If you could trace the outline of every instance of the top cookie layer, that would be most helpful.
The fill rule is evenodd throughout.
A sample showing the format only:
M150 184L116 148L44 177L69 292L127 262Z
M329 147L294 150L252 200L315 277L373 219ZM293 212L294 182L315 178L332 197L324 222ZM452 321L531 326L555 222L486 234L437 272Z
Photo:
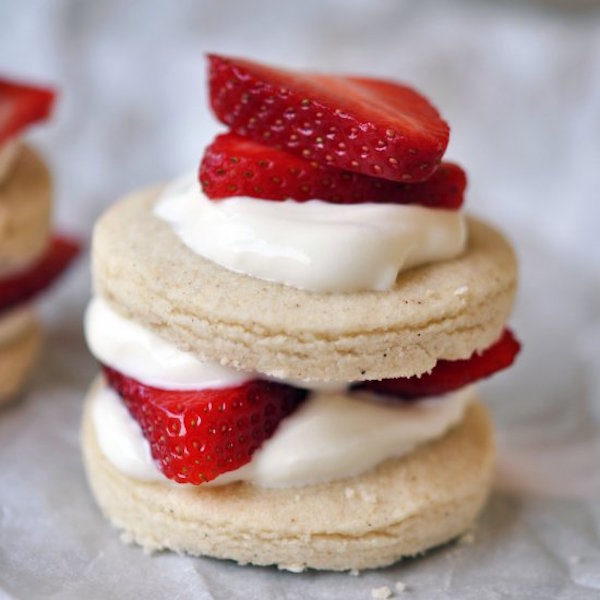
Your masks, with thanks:
M108 210L96 225L91 253L95 290L106 298L116 310L151 329L182 348L208 359L282 378L349 381L411 376L430 370L438 359L462 359L490 345L500 334L510 311L516 286L516 259L509 245L499 233L481 222L469 219L469 244L464 254L456 259L410 270L399 277L394 288L387 292L319 293L296 289L231 272L197 255L179 241L168 225L151 214L160 188L136 192Z

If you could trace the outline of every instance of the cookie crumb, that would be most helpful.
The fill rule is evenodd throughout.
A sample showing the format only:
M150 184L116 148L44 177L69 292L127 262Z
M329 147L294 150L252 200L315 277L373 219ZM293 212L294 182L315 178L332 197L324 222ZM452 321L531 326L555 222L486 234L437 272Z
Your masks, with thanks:
M469 531L464 534L459 538L458 543L462 545L472 545L475 541L475 536L473 532Z
M369 492L364 489L360 489L360 493L362 500L366 502L371 504L375 504L377 501L377 495L374 493Z
M352 569L349 571L349 575L354 577L358 577L360 575L360 571L356 569Z
M346 487L344 491L344 492L346 499L350 499L354 498L356 493L354 489L349 487Z
M455 290L454 294L459 297L467 294L469 290L468 286L461 286Z
M130 545L134 544L134 539L133 535L129 532L123 530L120 534L120 541L125 545Z
M407 586L404 582L400 581L398 581L397 583L396 581L395 588L396 590L401 593L407 590Z
M270 372L270 376L276 379L284 379L289 378L289 376L287 372L283 370L275 370ZM301 381L308 381L308 379L301 379Z
M291 564L287 565L278 565L278 569L281 570L285 570L294 573L302 573L306 568L304 565L300 564Z
M391 597L392 593L389 587L384 586L377 588L373 588L371 591L371 597L375 600L385 600Z

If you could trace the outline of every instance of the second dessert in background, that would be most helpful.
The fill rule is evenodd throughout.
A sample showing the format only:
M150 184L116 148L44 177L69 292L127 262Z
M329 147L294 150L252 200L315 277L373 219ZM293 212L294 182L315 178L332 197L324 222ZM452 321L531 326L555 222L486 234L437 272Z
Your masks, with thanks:
M51 111L54 100L54 91L6 79L0 77L0 405L12 400L21 389L37 355L41 339L41 329L36 319L32 303L36 295L52 283L67 267L78 252L79 245L74 239L54 234L51 227L51 176L43 158L22 139L28 127L47 118Z
M99 505L111 521L147 549L162 548L290 569L359 569L383 566L449 540L467 530L483 505L491 483L494 447L486 410L477 402L472 383L512 364L520 345L505 327L516 287L516 262L510 246L495 230L461 212L467 177L458 165L442 161L450 130L433 106L413 88L387 81L290 72L239 59L210 56L209 61L210 97L215 115L231 129L207 146L198 172L166 186L138 191L108 210L95 227L92 255L95 296L86 312L86 337L104 372L91 388L86 404L82 439L87 475Z

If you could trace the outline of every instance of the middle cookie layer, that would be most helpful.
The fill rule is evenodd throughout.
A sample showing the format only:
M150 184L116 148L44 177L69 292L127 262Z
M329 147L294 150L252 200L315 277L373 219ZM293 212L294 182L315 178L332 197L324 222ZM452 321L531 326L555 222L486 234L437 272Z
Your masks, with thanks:
M307 380L328 380L349 381L411 376L431 369L438 359L462 359L492 344L500 334L512 304L516 279L516 262L511 248L498 232L478 221L469 219L469 244L464 254L456 259L410 270L399 277L394 288L387 292L323 293L304 291L231 272L193 253L176 236L169 226L151 213L161 188L139 191L111 208L97 224L93 244L93 270L96 289L116 310L144 325L182 348L210 360L279 377Z

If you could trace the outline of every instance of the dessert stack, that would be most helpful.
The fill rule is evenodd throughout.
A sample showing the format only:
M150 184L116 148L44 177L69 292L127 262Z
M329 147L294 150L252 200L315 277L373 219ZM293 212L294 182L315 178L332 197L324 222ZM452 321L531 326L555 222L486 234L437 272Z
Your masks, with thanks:
M341 570L381 567L455 538L469 528L489 495L493 466L492 430L485 409L477 400L473 383L511 365L520 346L506 326L516 287L516 260L508 243L495 229L463 214L466 175L458 165L443 160L450 129L430 102L413 88L390 81L286 71L245 60L212 55L208 57L210 101L215 115L229 128L206 148L198 171L164 186L139 190L110 208L95 226L92 251L94 294L85 316L86 338L102 369L86 400L81 437L88 481L104 514L146 550L166 549L300 571L306 568Z
M0 78L0 405L16 397L33 365L40 345L41 331L32 306L33 298L54 281L66 268L78 252L78 244L72 239L51 233L51 178L48 169L40 155L22 140L28 127L47 118L53 105L54 93L50 90L6 79Z

